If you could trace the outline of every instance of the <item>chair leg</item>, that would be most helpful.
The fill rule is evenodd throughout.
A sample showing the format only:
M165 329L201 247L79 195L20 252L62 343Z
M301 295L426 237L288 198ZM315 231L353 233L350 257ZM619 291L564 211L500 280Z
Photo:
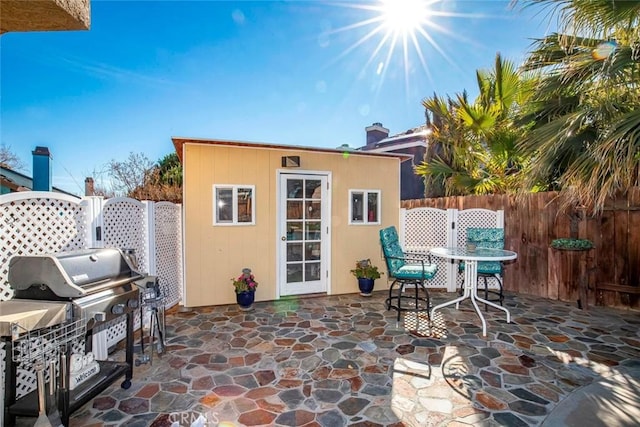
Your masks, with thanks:
M400 320L402 309L401 303L402 299L402 294L404 290L405 282L400 282L400 285L398 289L397 310L397 321L401 321Z
M391 309L392 294L393 288L397 281L395 279L394 281L389 288L389 293L387 301L387 311Z
M497 301L502 307L504 298L503 289L503 285L501 280L498 274L494 274L493 277L495 277L498 283L499 287L498 291L489 291L488 286L488 276L484 275L478 277L482 277L484 286L484 299L489 301L489 292L497 294L498 298L499 299L490 301ZM488 311L488 306L489 305L485 304L485 311Z
M425 299L426 306L426 310L429 323L431 321L430 314L430 306L431 308L430 301L430 296L428 291L423 280L422 282L421 280L420 285L425 293L426 301Z

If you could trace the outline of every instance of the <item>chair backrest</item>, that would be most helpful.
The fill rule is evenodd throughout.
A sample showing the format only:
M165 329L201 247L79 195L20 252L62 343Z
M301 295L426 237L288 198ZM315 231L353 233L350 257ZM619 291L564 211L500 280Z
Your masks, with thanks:
M504 249L504 228L467 228L466 232L467 238L467 242L475 244L480 248Z
M394 225L380 230L380 240L388 271L389 277L394 277L395 273L405 264L403 257L404 257L404 253L400 244L397 231Z

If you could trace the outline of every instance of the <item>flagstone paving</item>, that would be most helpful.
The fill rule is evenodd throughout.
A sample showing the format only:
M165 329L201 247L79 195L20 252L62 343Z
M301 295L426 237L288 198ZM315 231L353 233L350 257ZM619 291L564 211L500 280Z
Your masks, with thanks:
M397 323L395 311L385 311L385 292L376 292L369 298L354 295L289 299L255 304L252 311L241 311L235 306L201 307L189 311L173 309L166 317L167 351L150 364L135 367L132 387L125 391L115 384L72 415L70 426L169 426L174 422L186 427L200 415L208 420L208 426L449 426L541 426L551 411L573 392L592 382L640 368L640 312L594 307L585 312L570 304L531 297L507 295L505 303L512 313L512 323L507 324L503 313L492 309L487 312L488 337L481 337L481 323L468 301L457 310L452 306L438 311L431 330L426 317L408 313ZM453 294L433 292L432 305L454 298Z

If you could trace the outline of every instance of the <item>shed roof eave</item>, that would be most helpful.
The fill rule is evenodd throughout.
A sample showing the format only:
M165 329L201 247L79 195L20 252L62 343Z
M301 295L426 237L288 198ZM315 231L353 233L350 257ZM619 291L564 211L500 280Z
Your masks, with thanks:
M173 144L180 161L183 162L183 146L186 144L195 144L252 148L263 149L294 150L295 151L307 151L341 155L347 152L351 155L372 156L391 158L397 158L402 162L411 160L413 156L399 153L379 153L360 150L349 150L328 148L278 144L228 140L222 140L198 138L172 137Z

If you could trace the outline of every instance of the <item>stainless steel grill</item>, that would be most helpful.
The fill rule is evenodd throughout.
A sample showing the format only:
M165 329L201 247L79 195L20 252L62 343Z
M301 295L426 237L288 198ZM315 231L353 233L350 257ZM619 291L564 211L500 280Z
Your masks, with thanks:
M60 253L28 256L15 256L10 260L9 267L8 280L15 293L15 299L58 301L69 301L73 304L73 319L84 319L91 324L110 320L135 309L139 303L139 291L135 281L145 281L145 276L134 270L127 256L119 249L106 248L102 249L87 249Z
M102 391L118 378L124 375L123 388L130 388L133 370L133 314L140 304L140 287L145 287L149 277L138 272L130 252L112 248L78 250L53 254L21 256L15 256L9 261L8 280L14 291L14 299L6 302L12 304L0 309L0 331L8 332L8 326L3 324L2 311L18 310L22 307L39 306L47 315L26 317L19 323L21 330L34 330L41 327L53 327L52 321L61 321L64 314L63 325L79 325L85 332L85 352L91 351L92 331L99 324L126 315L126 351L125 362L100 361L99 373L70 391L69 386L70 359L63 356L72 354L70 342L58 343L61 348L60 380L58 408L62 416L62 421L66 426L70 414ZM36 406L30 394L16 401L12 390L11 377L15 376L15 366L11 366L5 403L9 405L9 415L33 415ZM16 339L15 322L11 323L12 340Z

